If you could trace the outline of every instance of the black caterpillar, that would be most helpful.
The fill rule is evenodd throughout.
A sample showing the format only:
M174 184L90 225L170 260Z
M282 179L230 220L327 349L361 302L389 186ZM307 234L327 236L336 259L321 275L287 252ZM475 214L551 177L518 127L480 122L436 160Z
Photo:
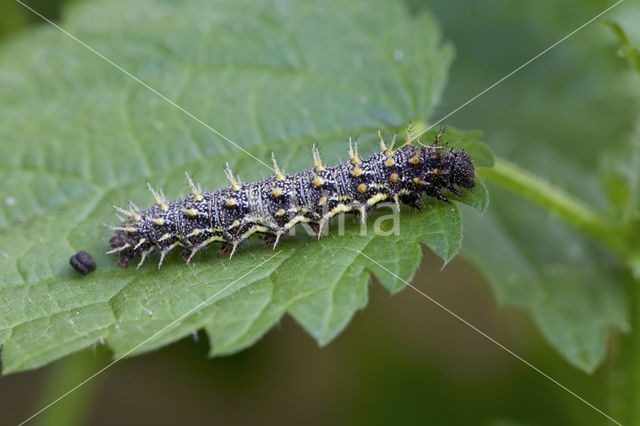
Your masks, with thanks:
M162 191L158 192L149 186L157 204L142 211L130 202L130 210L114 207L127 217L120 226L112 227L115 231L109 243L113 249L107 253L119 253L119 265L126 268L133 257L140 255L139 268L148 255L156 249L160 252L159 269L165 256L178 245L183 248L183 258L188 262L199 251L215 241L223 243L219 254L232 256L239 245L255 233L263 234L263 242L277 244L280 238L298 223L309 223L320 239L325 224L334 216L341 213L359 213L364 223L368 211L379 202L392 199L399 208L399 201L420 209L422 193L447 202L440 189L445 188L458 195L454 185L469 189L475 186L474 165L469 155L462 148L455 151L439 144L443 131L437 135L432 145L412 145L410 127L406 143L394 151L394 139L388 148L379 132L381 151L363 159L359 158L357 148L349 141L349 160L332 167L323 167L318 150L313 146L314 168L293 174L282 173L273 157L275 175L257 182L241 183L236 180L227 165L226 174L232 185L214 192L201 192L186 175L193 192L187 196L172 202L166 201Z

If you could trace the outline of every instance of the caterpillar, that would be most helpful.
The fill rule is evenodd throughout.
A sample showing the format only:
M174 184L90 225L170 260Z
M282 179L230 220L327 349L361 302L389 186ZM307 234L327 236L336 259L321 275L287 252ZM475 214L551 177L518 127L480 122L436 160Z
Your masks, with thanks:
M127 267L132 258L141 256L138 269L149 255L156 250L160 253L159 268L167 254L176 247L183 247L182 257L188 263L196 253L213 243L221 243L220 256L233 256L238 246L254 234L260 234L264 243L276 247L282 236L286 234L298 223L308 223L319 238L330 218L342 213L356 213L365 223L367 212L375 205L386 200L393 201L399 210L399 202L420 209L423 193L448 203L447 199L441 192L443 188L460 195L454 185L471 190L475 185L475 174L472 158L462 149L454 150L440 144L444 130L439 131L432 145L412 144L410 126L406 142L394 151L396 136L387 147L379 130L380 151L366 158L359 157L356 143L349 139L349 159L334 166L323 166L317 146L312 147L314 168L287 175L281 171L273 155L274 175L258 182L242 183L234 176L228 165L225 172L231 185L213 192L202 192L185 173L192 193L175 201L167 201L163 193L148 186L155 199L155 205L142 211L130 201L129 210L114 206L116 210L127 216L119 226L109 226L115 231L109 242L112 249L106 253L118 253L120 267Z

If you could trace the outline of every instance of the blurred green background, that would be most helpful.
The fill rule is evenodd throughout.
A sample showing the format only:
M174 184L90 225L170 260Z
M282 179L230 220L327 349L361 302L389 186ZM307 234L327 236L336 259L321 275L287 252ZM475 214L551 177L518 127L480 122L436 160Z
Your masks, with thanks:
M207 359L207 337L189 338L161 350L118 363L35 420L35 424L136 424L381 424L590 425L609 424L604 417L410 289L392 297L374 282L368 307L357 314L344 333L322 349L288 317L252 348L230 357ZM446 121L460 128L484 130L486 142L506 159L516 159L520 165L560 180L569 170L545 170L537 140L566 147L570 154L596 161L598 156L575 149L580 138L630 133L639 92L612 94L605 82L622 74L628 64L616 57L617 42L601 24L596 22ZM443 28L444 38L453 42L457 52L442 102L432 120L449 112L610 5L605 1L519 2L500 0L450 2L409 0L411 10L429 9ZM526 312L497 306L487 283L464 261L458 258L440 272L440 261L425 248L424 259L413 284L593 404L609 412L619 403L614 392L620 335L612 333L606 362L590 376L571 366L543 341ZM0 377L0 424L16 424L105 364L109 355L100 347L34 371ZM12 0L0 0L0 37L5 39L33 25L48 25ZM44 15L58 21L64 1L31 0L29 4ZM610 18L633 23L640 15L632 6L612 12ZM585 65L577 52L592 51L594 59ZM592 83L588 90L570 85L578 79ZM584 197L596 206L603 201Z

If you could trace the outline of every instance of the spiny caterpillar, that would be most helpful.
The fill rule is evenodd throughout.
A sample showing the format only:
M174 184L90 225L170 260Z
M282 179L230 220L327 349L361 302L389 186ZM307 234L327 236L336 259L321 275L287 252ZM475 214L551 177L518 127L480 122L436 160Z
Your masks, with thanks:
M127 217L120 226L111 227L115 232L109 243L113 249L107 253L119 253L119 265L126 268L133 257L140 255L139 268L149 254L157 250L160 254L159 269L167 253L178 246L183 247L183 259L188 263L195 254L213 242L222 242L220 256L233 255L240 244L256 233L262 235L263 242L276 246L281 238L298 223L308 223L320 239L323 228L333 216L342 213L357 213L364 223L368 211L379 202L392 199L398 208L400 202L420 209L422 192L443 201L448 201L441 191L442 187L460 196L454 185L469 189L475 186L474 165L469 155L462 148L455 151L439 144L443 131L439 132L432 145L412 145L410 126L406 143L394 151L395 136L388 148L379 132L381 150L367 158L359 158L356 144L349 140L349 159L332 167L323 166L317 147L312 147L314 167L294 174L284 174L273 157L275 175L257 182L241 183L235 178L227 164L226 175L232 185L210 193L203 192L194 185L187 173L187 179L193 191L187 196L172 202L166 200L162 191L156 191L148 185L157 203L142 211L131 202L128 210L113 206Z

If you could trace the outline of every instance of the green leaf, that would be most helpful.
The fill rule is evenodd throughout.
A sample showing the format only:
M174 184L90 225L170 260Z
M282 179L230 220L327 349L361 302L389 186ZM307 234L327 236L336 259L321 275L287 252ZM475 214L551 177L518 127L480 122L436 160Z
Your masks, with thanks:
M637 71L640 72L640 50L632 44L622 26L616 22L609 20L604 20L603 23L609 27L620 43L620 47L618 52L619 56L626 58L631 66Z
M553 347L574 365L591 373L604 359L607 330L613 326L627 332L629 328L626 314L621 272L613 256L533 203L514 201L515 194L490 184L492 197L491 208L481 216L466 211L466 232L463 253L487 278L499 303L527 309L543 335ZM521 227L523 222L529 225L525 228Z
M544 182L558 194L567 194L588 208L603 229L613 222L611 239L633 238L638 233L621 226L623 217L633 217L633 211L625 211L633 183L628 177L638 176L632 165L625 165L635 154L629 152L629 139L638 116L637 79L616 56L617 49L607 28L595 23L584 28L457 113L454 120L460 127L481 127L496 155ZM598 239L585 239L564 214L559 221L547 197L537 197L538 209L530 203L529 191L499 191L501 183L483 173L491 193L491 204L484 216L466 215L463 254L475 263L489 282L501 303L518 306L530 312L544 337L569 362L586 371L593 371L601 362L606 350L608 328L627 330L627 304L623 296L621 275L625 267L624 250L609 253ZM455 38L459 59L453 65L444 103L438 115L445 115L491 84L587 21L605 8L600 2L544 2L527 4L504 15L495 14L479 20L460 5L458 10L447 7L447 13L457 18L448 20L447 34ZM624 1L610 15L628 16L632 25L638 20L633 5ZM510 41L495 48L495 28L508 28ZM623 179L607 182L602 176L623 168ZM528 22L516 27L513 22Z
M270 170L55 29L46 25L0 47L0 90L3 125L0 131L0 170L3 182L0 192L0 334L4 373L34 368L104 339L117 355L149 351L204 327L210 338L212 354L228 354L250 345L288 312L322 345L332 340L367 301L367 285L371 272L393 293L404 284L360 253L364 253L405 280L411 280L421 258L420 242L427 245L447 263L460 249L463 222L458 206L429 199L421 214L402 209L398 233L377 237L372 230L393 231L390 206L382 206L371 216L364 236L356 219L344 217L344 231L334 222L327 237L317 242L300 228L296 236L284 239L275 253L251 240L231 260L215 258L211 249L186 266L176 253L165 261L160 271L149 261L139 270L118 268L116 258L104 254L111 233L101 223L115 223L111 206L133 200L141 206L153 201L144 186L147 181L162 187L169 198L183 196L188 189L182 173L186 170L209 191L225 185L223 167L226 161L245 181L268 177ZM452 55L451 46L441 44L438 28L427 14L409 15L402 5L380 1L276 2L197 1L184 3L142 1L132 4L123 0L75 4L60 25L111 60L216 129L265 163L274 151L282 167L291 172L311 165L311 143L316 141L327 164L346 158L346 137L361 134L360 148L364 155L376 150L375 130L381 126L389 134L413 119L415 123L428 116L439 96ZM68 265L69 256L80 248L94 255L98 270L84 278ZM491 153L477 141L478 135L455 132L482 164L492 161ZM483 210L488 199L483 185L460 200Z
M604 168L603 179L610 200L620 214L620 220L625 223L630 223L637 228L630 231L636 233L640 226L640 118L635 121L635 127L623 143L605 157L606 164ZM627 59L632 68L640 74L640 50L632 43L621 25L606 19L605 24L609 27L617 38L620 45L618 54ZM635 81L637 89L638 86L637 75ZM640 247L637 248L640 253Z
M637 384L640 377L640 342L637 331L640 326L640 317L638 308L640 301L638 289L640 282L640 243L637 238L640 233L640 120L637 120L634 131L623 146L619 147L607 156L607 169L603 176L604 183L611 194L610 199L615 207L621 222L625 225L624 234L630 245L627 262L632 275L626 277L630 311L630 322L634 332L622 338L620 344L621 350L612 367L613 371L612 376L618 375L621 379L612 383L612 390L618 402L615 406L621 420L628 424L637 424L640 420L640 412L638 402L640 398L640 392ZM640 51L630 40L622 25L612 21L605 22L615 34L620 44L619 55L626 58L634 71L640 72ZM621 22L628 21L626 27L631 31L635 30L636 42L639 41L635 23L640 11L637 7L629 16L625 15ZM636 90L638 86L638 75L636 75Z

